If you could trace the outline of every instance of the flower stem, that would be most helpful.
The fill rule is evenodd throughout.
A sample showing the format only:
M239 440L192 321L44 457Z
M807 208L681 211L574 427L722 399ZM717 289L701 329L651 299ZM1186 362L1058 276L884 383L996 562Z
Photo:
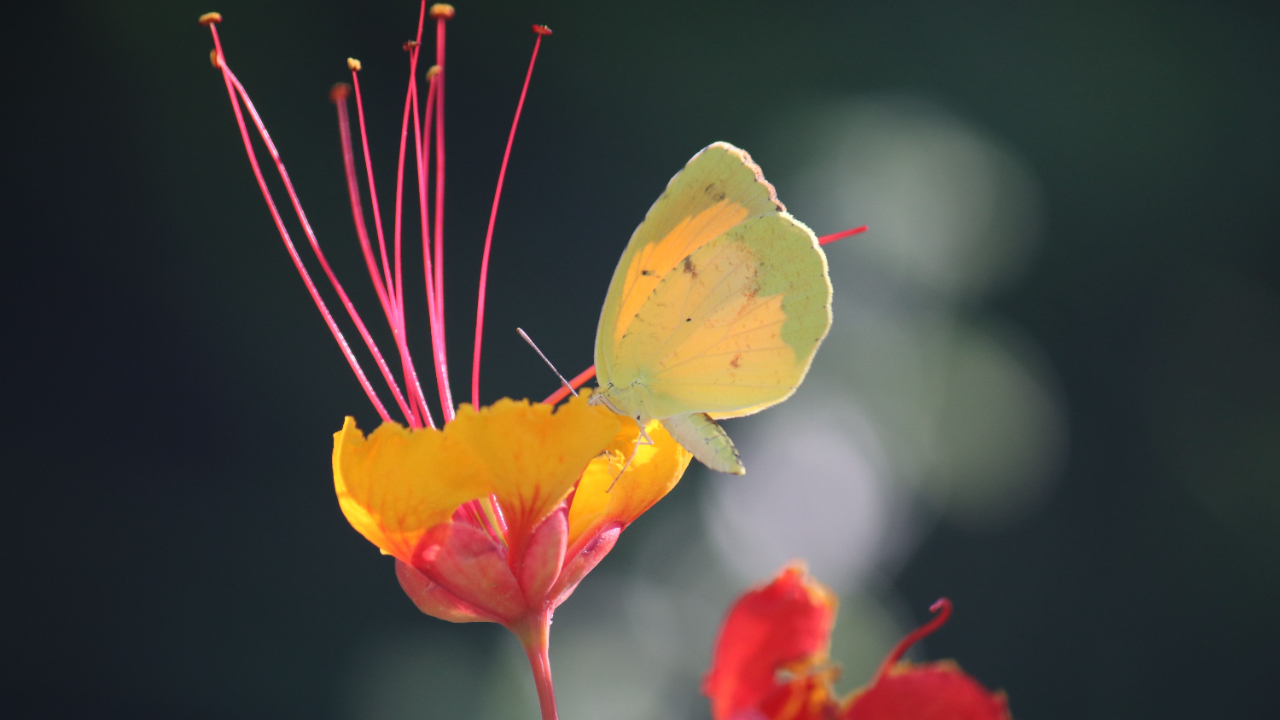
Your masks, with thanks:
M550 612L530 616L510 628L520 641L528 658L537 691L542 720L558 720L551 670L548 652L549 644Z

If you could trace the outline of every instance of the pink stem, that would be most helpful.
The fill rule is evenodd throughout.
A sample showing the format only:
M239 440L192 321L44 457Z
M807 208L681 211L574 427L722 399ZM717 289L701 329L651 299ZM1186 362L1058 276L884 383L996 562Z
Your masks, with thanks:
M524 83L518 102L501 165L484 244L480 274L472 373L472 403L474 407L480 407L479 387L480 381L480 369L488 268L492 240L501 194L518 124L532 76L541 40L551 30L535 25L534 30L537 36Z
M557 720L558 716L548 652L549 646L549 629L551 620L549 611L530 616L510 627L519 640L526 653L537 691L542 720Z
M832 243L842 239L846 237L864 232L868 229L867 225L862 226L824 236L818 238L818 242L820 246Z
M210 23L210 28L218 61L252 170L280 235L294 264L318 309L365 392L384 422L391 422L390 415L380 400L335 321L321 298L315 285L306 270L288 233L268 188L256 157L243 115L238 95L243 95L247 106L253 112L252 105L227 65L215 24ZM259 125L259 130L268 146L275 153L263 128ZM278 167L283 171L283 164Z
M575 390L579 388L589 380L595 376L596 370L594 365L580 373L569 381L570 386ZM541 402L545 404L554 404L559 402L570 394L570 388L562 386Z

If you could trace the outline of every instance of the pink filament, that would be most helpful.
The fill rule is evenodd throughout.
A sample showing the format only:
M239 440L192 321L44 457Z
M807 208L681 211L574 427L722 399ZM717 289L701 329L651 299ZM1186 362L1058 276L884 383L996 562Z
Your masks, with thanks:
M425 19L425 0L421 5L417 37L410 51L410 82L406 97L402 123L397 172L396 199L394 221L395 282L397 342L401 350L406 385L412 393L414 401L422 411L426 412L425 398L408 348L404 309L402 258L402 223L404 166L409 118L416 100L416 70L422 30Z
M446 25L447 19L441 16L437 21L436 64L440 70L432 80L436 85L435 132L436 170L434 232L434 288L436 299L437 314L443 327L445 315L443 261L443 236L445 173L444 116ZM439 344L433 343L437 362L443 382L439 384L446 423L453 419L454 413L450 384L448 380L446 339L442 326L438 336Z
M356 101L358 121L361 136L362 148L370 194L376 234L377 234L384 278L383 282L388 289L388 293L393 307L395 299L385 240L369 148L360 86L357 72L352 69L352 79Z
M385 316L388 321L401 356L402 367L406 367L407 347L400 340L395 301L389 294L377 271L369 240L359 193L358 180L355 173L346 100L343 98L337 102L338 108L340 133L343 145L344 166L353 215L364 258ZM420 387L415 394L416 376L406 372L406 381L411 377L415 383L405 385L411 389L408 404L387 370L384 375L396 398L397 402L410 425L414 427L435 426L430 414L425 406L418 402Z
M850 236L864 232L869 228L865 225L859 227L823 236L818 238L818 242L820 246L829 244Z
M357 235L366 264L385 315L391 315L391 306L386 289L377 271L365 220L354 162L354 155L345 93L340 97L335 97L335 104L337 109L344 164L344 172L346 176L351 207Z
M427 200L428 186L427 167L430 155L430 128L438 87L433 77L429 82L426 106L423 118L419 118L415 109L415 133L416 167L418 175L418 191L421 220L425 286L428 310L429 325L434 359L433 364L436 374L437 388L445 388L447 384L443 339L444 330L443 319L437 306L435 293L430 230ZM442 389L439 396L447 418L451 417L452 408L447 395Z
M474 407L480 407L479 382L488 268L492 239L505 176L517 128L530 83L543 33L537 31L535 44L522 90L518 102L500 169L485 240L480 273L472 373L472 403Z
M382 265L385 286L388 300L384 309L400 358L410 402L426 420L425 425L434 427L434 423L426 406L418 377L408 348L404 324L402 280L400 276L399 237L399 195L397 193L396 242L396 275L394 280L391 273L377 196L371 157L368 147L368 139L358 74L356 70L352 68L352 78L361 133L362 147ZM421 427L425 424L417 420L417 413L411 408L403 408L407 419L414 427Z
M390 416L377 395L346 340L320 296L317 288L307 272L285 227L276 205L267 187L253 148L240 105L240 97L244 98L246 107L250 110L260 134L271 152L306 231L310 234L310 228L301 212L287 174L247 95L227 65L215 24L210 23L210 27L218 61L252 169L276 226L289 253L312 298L362 387L384 422L390 422ZM313 247L318 253L318 243L313 242ZM358 322L358 327L363 328L363 324Z
M877 671L874 682L882 677L896 664L901 660L910 647L934 632L947 622L952 612L952 602L946 598L941 598L930 606L930 611L936 614L928 622L912 631L895 646Z

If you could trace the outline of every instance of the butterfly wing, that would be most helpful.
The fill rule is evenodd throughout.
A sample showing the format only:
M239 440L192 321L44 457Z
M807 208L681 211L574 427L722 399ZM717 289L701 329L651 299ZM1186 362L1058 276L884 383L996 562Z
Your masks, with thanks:
M748 415L788 398L799 385L831 323L831 291L825 259L810 231L786 214L776 213L746 221L693 253L658 285L632 321L620 343L615 361L615 382L637 382L647 415L661 419L684 413L709 413L713 419Z
M727 143L715 143L695 155L680 172L675 175L632 235L612 278L598 326L595 356L596 371L602 388L613 378L612 365L618 354L617 344L644 303L664 277L691 253L747 219L783 210L772 187L765 181L759 169L745 152Z
M690 413L708 413L712 419L747 415L787 399L800 383L831 322L831 289L825 258L812 231L784 212L773 191L745 152L719 142L700 153L673 179L632 239L615 274L597 336L597 369L607 396L609 383L629 390L615 397L625 399L619 411L662 419Z

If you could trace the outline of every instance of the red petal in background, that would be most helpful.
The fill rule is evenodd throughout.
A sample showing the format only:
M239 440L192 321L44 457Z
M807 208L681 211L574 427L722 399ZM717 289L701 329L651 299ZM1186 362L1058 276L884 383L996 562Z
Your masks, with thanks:
M837 599L831 591L808 576L803 564L797 563L787 567L772 582L746 592L730 609L715 645L711 669L705 677L702 690L711 700L714 720L728 720L754 709L763 710L763 702L791 696L791 685L810 685L803 681L786 685L778 683L776 677L779 670L796 671L803 679L804 669L826 661L829 639L836 617ZM810 702L802 692L798 697L803 705ZM781 689L782 696L774 694Z
M919 665L899 662L867 689L855 695L838 717L844 720L1012 720L1003 692L991 693L952 662L943 661Z

